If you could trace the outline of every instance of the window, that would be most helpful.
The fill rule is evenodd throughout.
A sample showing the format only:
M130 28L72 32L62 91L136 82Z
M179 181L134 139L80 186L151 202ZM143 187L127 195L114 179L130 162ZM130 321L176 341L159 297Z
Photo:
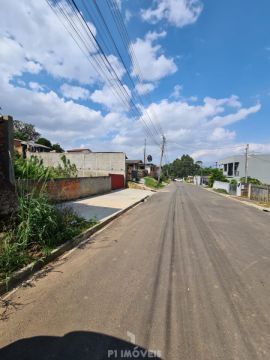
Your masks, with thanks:
M224 164L224 172L227 172L228 164Z
M233 176L233 169L234 163L229 163L228 166L228 176Z

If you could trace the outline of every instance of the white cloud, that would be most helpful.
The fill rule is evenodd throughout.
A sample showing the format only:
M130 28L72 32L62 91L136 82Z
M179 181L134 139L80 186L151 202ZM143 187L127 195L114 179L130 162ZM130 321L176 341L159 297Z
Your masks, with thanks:
M89 90L85 88L77 86L73 86L65 83L60 87L61 92L65 98L67 98L75 100L81 99L85 100L85 99L89 98L90 94Z
M245 119L248 115L256 113L261 109L261 104L258 103L258 104L249 108L244 108L238 109L240 110L235 113L226 115L227 116L218 116L214 117L210 124L210 125L221 126L226 126L235 122Z
M43 91L44 89L44 87L38 83L36 82L29 82L29 88L35 91Z
M142 10L141 15L144 20L153 23L155 23L165 18L169 23L178 27L183 27L187 25L195 23L203 10L203 6L201 0L157 0L153 2L155 3L154 7Z
M159 80L168 75L173 74L177 71L177 67L172 58L168 58L160 51L162 50L160 45L153 45L153 41L157 40L157 39L166 35L164 31L160 33L154 32L148 32L144 39L138 38L136 40L133 44L133 48L136 56L139 62L140 69L136 68L136 65L133 69L133 75L141 75L142 79L146 81L154 81Z
M129 22L131 19L133 15L132 15L131 11L127 9L125 12L125 22Z
M136 89L139 95L143 95L150 92L154 90L155 86L154 84L150 83L140 83L136 84Z
M178 99L180 96L182 92L183 88L181 85L175 85L174 88L173 93L172 91L171 97L176 98L174 99Z
M123 89L123 95L119 88L113 88L107 84L105 84L102 89L96 90L89 96L92 101L105 106L108 110L114 111L118 111L120 112L129 110L129 102L131 97L131 93L129 89L126 85L124 85L125 91ZM118 96L118 92L120 93L120 97ZM125 102L123 99L124 97L126 100Z
M93 81L97 81L99 77L82 52L57 18L45 1L23 0L19 1L5 1L1 4L0 21L1 54L0 65L0 71L5 74L5 80L15 75L20 75L24 72L38 73L42 70L57 78L63 78L71 80L76 80L82 83L93 83ZM71 17L73 21L78 21L72 13ZM94 32L95 33L94 25L91 25ZM10 19L17 19L11 22ZM94 55L94 48L91 50Z

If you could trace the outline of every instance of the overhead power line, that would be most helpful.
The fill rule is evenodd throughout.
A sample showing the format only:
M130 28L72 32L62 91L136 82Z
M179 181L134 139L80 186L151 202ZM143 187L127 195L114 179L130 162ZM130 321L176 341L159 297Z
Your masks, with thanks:
M97 73L99 73L108 84L114 93L128 110L132 116L141 120L144 126L145 131L148 137L159 147L161 146L154 136L159 135L163 135L152 125L154 125L149 115L147 115L148 121L144 118L141 110L136 103L138 99L142 103L141 99L131 94L129 94L125 85L118 74L117 71L108 58L106 51L108 52L109 48L104 37L101 35L99 41L93 32L89 24L84 17L75 0L66 0L65 2L56 0L46 0L50 7L56 14L81 50ZM126 63L121 55L117 45L111 34L101 11L99 11L101 21L105 27L107 36L107 39L110 38L116 51L118 57L121 61L132 84L133 81ZM84 0L82 1L89 16L91 15ZM94 2L97 10L99 9L95 0ZM134 90L136 87L134 83L133 83Z

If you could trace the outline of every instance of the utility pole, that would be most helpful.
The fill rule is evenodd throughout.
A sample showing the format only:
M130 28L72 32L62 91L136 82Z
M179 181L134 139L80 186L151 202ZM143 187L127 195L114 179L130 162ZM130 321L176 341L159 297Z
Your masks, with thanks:
M247 183L248 173L248 158L249 144L247 144L245 150L245 183Z
M158 184L160 181L161 173L162 161L164 153L165 146L166 140L165 136L163 134L162 139L161 153L160 160L159 173L158 180Z
M146 140L145 138L144 145L144 168L145 170L146 162Z

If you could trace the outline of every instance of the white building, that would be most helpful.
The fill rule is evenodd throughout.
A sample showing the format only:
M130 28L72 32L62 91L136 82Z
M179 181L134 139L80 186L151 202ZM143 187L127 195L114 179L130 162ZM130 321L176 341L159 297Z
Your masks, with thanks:
M247 176L250 177L255 178L266 184L270 184L270 154L252 154L248 155L247 168ZM241 177L245 177L245 155L237 155L229 157L219 161L218 164L219 168L222 169L224 175L229 178L233 178L240 179Z

